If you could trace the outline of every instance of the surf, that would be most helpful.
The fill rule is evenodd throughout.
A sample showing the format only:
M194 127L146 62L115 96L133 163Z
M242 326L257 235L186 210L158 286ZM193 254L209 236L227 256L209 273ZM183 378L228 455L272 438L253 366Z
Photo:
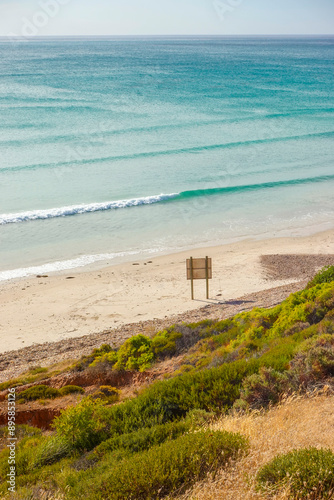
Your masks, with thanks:
M313 177L249 184L209 188L205 188L194 190L188 190L177 193L161 194L135 198L87 204L83 204L52 208L50 209L34 210L16 213L0 214L0 225L10 224L72 216L96 212L115 210L167 202L187 200L193 198L223 194L286 187L310 183L318 183L334 180L334 175L325 175Z

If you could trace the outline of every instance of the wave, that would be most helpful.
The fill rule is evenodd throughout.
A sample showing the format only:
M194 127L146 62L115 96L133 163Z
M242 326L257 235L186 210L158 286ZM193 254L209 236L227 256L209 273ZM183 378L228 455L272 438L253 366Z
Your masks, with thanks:
M178 193L166 194L168 195L162 194L138 198L97 203L74 205L48 209L37 210L15 213L4 214L0 215L0 225L23 222L27 221L48 219L75 215L93 212L104 211L157 203L176 197Z
M193 190L185 191L179 194L177 198L181 198L185 199L188 198L192 198L202 196L208 196L223 193L229 193L245 191L249 191L267 189L306 184L313 183L326 182L324 181L334 180L334 175L324 175L315 177L294 179L290 180L274 181L255 184L229 186L213 188Z
M86 159L83 158L66 161L51 163L26 165L0 168L0 173L42 169L54 168L79 165L85 165L108 162L129 160L182 154L187 153L200 153L206 151L210 151L224 149L262 145L273 143L286 142L306 139L319 138L329 138L334 135L334 131L307 134L294 136L278 137L263 139L240 141L228 143L207 145L168 150L163 150L144 152L132 154ZM79 155L74 151L73 156L74 158Z
M334 179L334 175L325 175L315 177L276 181L253 184L240 185L198 189L185 191L178 193L163 194L122 200L97 203L76 205L47 209L5 214L0 214L0 225L37 220L50 219L71 216L93 212L106 211L125 208L136 207L143 205L149 205L157 203L186 200L198 197L239 192L260 190L267 189L322 182L329 181Z
M31 267L14 269L0 272L0 282L3 281L22 278L39 274L43 274L75 269L75 268L84 267L95 263L133 255L142 254L143 251L137 250L135 251L91 255L84 255L74 259L54 262ZM159 250L145 250L146 253L154 253Z

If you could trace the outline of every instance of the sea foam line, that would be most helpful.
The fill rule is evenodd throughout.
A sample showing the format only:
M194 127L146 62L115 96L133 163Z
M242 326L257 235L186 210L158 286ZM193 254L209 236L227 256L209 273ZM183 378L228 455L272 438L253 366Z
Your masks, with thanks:
M135 251L90 255L85 255L70 260L58 261L31 267L8 270L0 272L0 282L3 281L28 277L33 275L64 271L87 266L97 262L106 261L120 257L124 257L128 256L141 254L142 250L137 250ZM153 253L159 250L145 250L145 253Z
M0 214L0 225L36 220L40 220L61 217L71 216L79 214L131 207L156 203L169 200L178 196L178 193L173 193L169 194L163 194L144 197L131 199L112 201L100 203L84 204L60 207L48 209L27 211L18 213Z

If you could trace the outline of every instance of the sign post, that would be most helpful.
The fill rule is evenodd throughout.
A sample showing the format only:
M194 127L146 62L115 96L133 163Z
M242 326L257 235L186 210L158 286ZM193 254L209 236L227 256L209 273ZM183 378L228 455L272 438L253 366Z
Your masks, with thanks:
M193 259L194 258L190 257L190 270L191 288L191 299L194 300L194 286L193 269Z
M191 299L194 300L194 279L206 279L206 298L209 299L209 280L212 279L212 259L208 257L204 258L193 259L192 257L186 261L187 269L187 279L191 281Z
M209 299L209 260L207 256L206 257L206 264L205 268L206 274L206 298Z

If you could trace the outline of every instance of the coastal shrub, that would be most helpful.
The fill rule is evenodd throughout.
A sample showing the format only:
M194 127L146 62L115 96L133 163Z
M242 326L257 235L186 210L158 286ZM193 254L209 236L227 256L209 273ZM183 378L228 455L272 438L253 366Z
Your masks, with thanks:
M93 350L92 355L95 357L100 356L104 354L109 353L113 351L113 348L108 344L102 344L100 348L97 348Z
M134 432L120 435L109 439L97 446L92 453L93 456L103 456L108 452L112 452L118 450L126 450L131 453L135 453L143 451L160 444L168 440L174 439L188 432L194 425L190 418L185 420L174 422L169 422L165 424L153 426L150 428L144 428Z
M113 369L114 365L117 363L118 357L117 351L111 351L111 352L101 355L102 356L97 356L91 364L89 364L89 369L92 371L97 371L101 374L101 371L108 371L112 369Z
M334 453L328 449L319 449L311 447L299 450L294 450L286 454L278 456L261 468L257 475L257 481L261 490L273 492L280 490L284 486L289 485L290 494L289 498L302 500L307 499L313 500L332 499L334 496Z
M155 383L144 392L143 396L143 400L160 401L165 411L165 416L173 417L173 408L178 413L186 413L194 409L201 409L211 412L222 412L231 407L233 403L239 396L241 383L244 377L252 373L257 372L259 365L258 361L252 360L249 362L244 360L226 364L219 367L195 372L186 373L178 377L165 381L160 381Z
M0 391L7 390L5 389L19 387L24 385L32 383L39 380L45 380L46 376L43 374L35 374L37 375L27 374L29 375L24 375L19 378L10 380L2 383L0 385Z
M239 314L230 320L225 320L212 325L208 328L212 336L207 337L204 335L189 351L183 360L185 365L191 365L198 369L240 359L249 359L249 357L260 357L267 353L267 362L270 356L275 369L279 369L278 364L286 370L289 361L293 356L293 345L288 343L284 346L281 340L283 336L292 337L295 344L303 339L293 336L304 331L305 337L317 334L317 329L311 327L317 324L323 331L334 330L334 319L330 315L334 307L334 283L325 283L310 290L304 290L291 295L281 304L269 310L261 309L254 309L249 312ZM281 350L280 359L276 358L272 354L274 348ZM271 342L276 338L281 345L275 347ZM319 324L326 317L326 323Z
M277 371L283 372L289 368L289 364L293 357L294 357L296 348L299 342L293 338L283 338L285 337L271 340L267 344L267 348L263 348L264 353L260 355L259 360L261 365L264 366L269 367Z
M161 498L204 477L208 471L216 472L218 468L228 463L228 461L247 449L247 440L241 435L218 431L206 431L182 436L120 461L117 465L113 464L112 471L108 470L96 481L92 483L88 498L92 500L113 498L115 500L144 499L156 499Z
M63 396L75 393L82 394L84 394L85 390L81 387L72 385L62 387L59 391L60 395Z
M334 304L333 300L334 296L334 282L330 283L325 283L301 291L290 295L281 305L280 313L271 330L271 335L276 337L282 334L298 322L307 322L311 324L317 324L324 318L327 312L333 308Z
M319 325L318 332L320 335L325 334L333 335L334 333L334 310L328 313L327 313L325 317Z
M330 377L334 377L334 336L332 335L327 334L309 339L302 343L299 349L290 364L290 369L293 376L298 379L299 384L305 386L309 383L325 379Z
M34 459L35 452L41 444L46 438L40 434L35 434L34 436L28 435L16 443L15 458L16 475L19 477L28 474L31 470L31 465ZM0 484L5 481L6 477L7 477L9 464L8 463L9 454L9 450L6 446L0 453Z
M188 373L172 379L155 382L144 391L136 398L111 407L106 407L100 399L94 400L86 398L76 406L63 411L61 415L53 422L58 435L63 437L73 450L91 450L100 443L110 438L123 434L181 419L194 409L204 410L210 412L223 412L232 406L234 402L240 395L240 386L244 377L258 371L259 365L258 361L254 360L247 362L243 360L200 372Z
M41 374L39 373L44 373L48 372L48 368L43 367L39 366L35 366L31 368L30 367L29 371L32 375Z
M259 359L261 364L273 367L275 370L282 371L288 368L289 361L293 358L296 346L300 343L300 339L279 337L271 338L269 329L268 334L264 334L261 338L253 338L242 341L247 331L238 339L234 342L230 342L222 346L219 346L221 336L206 339L201 341L189 351L189 354L183 358L184 365L180 366L182 371L185 366L192 366L197 369L209 368L240 360ZM226 338L223 339L225 344ZM254 328L251 332L254 333Z
M101 400L93 400L89 398L84 398L78 405L70 407L63 411L53 422L53 426L56 430L58 436L61 436L63 440L67 443L71 450L89 450L101 442L109 437L108 433L109 425L109 417L108 410L104 405Z
M152 349L152 339L140 334L129 339L123 343L117 353L117 361L114 368L119 370L123 369L144 371L151 366L154 356Z
M334 281L334 267L333 265L331 266L327 266L321 269L308 284L306 288L311 288L316 285L324 283L329 283Z
M108 386L100 386L99 390L98 390L92 395L93 399L101 399L106 402L110 404L119 401L121 391L114 387Z
M18 378L12 379L7 381L0 384L0 392L9 388L13 388L22 386L36 382L41 381L41 382L52 377L69 370L69 369L73 368L73 360L65 360L48 367L49 368L45 368L38 366L32 367L28 372L24 373Z
M274 404L278 403L280 395L288 388L289 379L286 373L277 372L277 371L271 368L261 367L258 374L253 374L247 377L243 381L239 400L237 400L234 406L236 408L244 408L248 407L253 409L257 409L268 406L270 403Z
M99 348L94 349L90 355L88 355L82 356L80 360L73 365L72 370L75 371L83 371L89 366L93 364L95 360L100 360L104 357L109 354L111 355L116 352L109 344L104 344Z
M51 436L50 438L42 441L35 451L31 465L31 469L39 468L47 465L51 465L66 457L70 454L71 449L68 442L67 442L62 438L58 436Z
M46 385L37 385L29 388L23 391L18 394L19 399L26 401L32 401L40 399L53 399L60 396L61 394L59 390Z
M199 370L232 361L261 356L267 351L271 340L294 336L297 333L304 332L310 336L316 332L311 327L319 324L334 309L334 282L319 284L310 289L306 289L290 295L283 303L269 310L257 308L251 311L238 314L230 319L216 322L211 320L207 320L197 323L174 325L156 334L151 338L142 335L138 335L127 340L117 351L106 345L93 351L91 355L82 358L76 369L83 369L88 366L101 369L134 370L143 371L151 366L154 361L186 352L183 362L184 365L192 366ZM329 316L327 323L322 325L323 331L334 330L334 317ZM285 357L286 366L292 357L290 352Z
M23 438L28 437L34 437L43 435L41 429L25 424L15 425L15 436L18 444ZM8 437L9 435L9 430L7 425L5 426L0 426L0 437Z
M107 370L111 368L117 370L134 370L143 371L149 368L156 359L163 359L169 356L177 355L193 346L199 340L210 335L217 335L220 331L226 327L227 320L215 324L212 320L205 320L198 323L188 325L184 324L171 327L155 334L152 339L141 334L130 338L117 350L106 344L95 350L90 355L82 357L72 368L75 371L82 371L88 367L101 369L103 367Z
M164 330L159 332L152 338L152 342L151 346L154 356L160 358L164 358L168 356L171 356L175 354L177 349L176 346L176 341L182 337L182 333L175 331L173 327L172 329Z
M81 360L80 369L88 366L92 369L97 368L101 369L103 365L106 369L125 370L135 370L144 371L151 366L154 359L154 354L152 348L152 341L150 338L140 334L125 341L118 350L108 349L106 348L93 351L92 355Z
M182 418L192 410L199 409L211 412L223 412L232 406L235 400L239 398L241 382L245 376L257 372L259 365L258 361L254 360L247 362L243 360L216 368L192 373L187 373L175 378L155 382L136 398L110 408L110 421L111 435L126 433L134 431L144 427L149 427Z
M175 325L172 329L180 335L176 340L176 350L175 354L177 355L187 351L193 346L201 339L211 335L215 335L216 333L214 328L215 322L211 320L204 320L197 323L191 323L189 324L183 323L179 325Z

